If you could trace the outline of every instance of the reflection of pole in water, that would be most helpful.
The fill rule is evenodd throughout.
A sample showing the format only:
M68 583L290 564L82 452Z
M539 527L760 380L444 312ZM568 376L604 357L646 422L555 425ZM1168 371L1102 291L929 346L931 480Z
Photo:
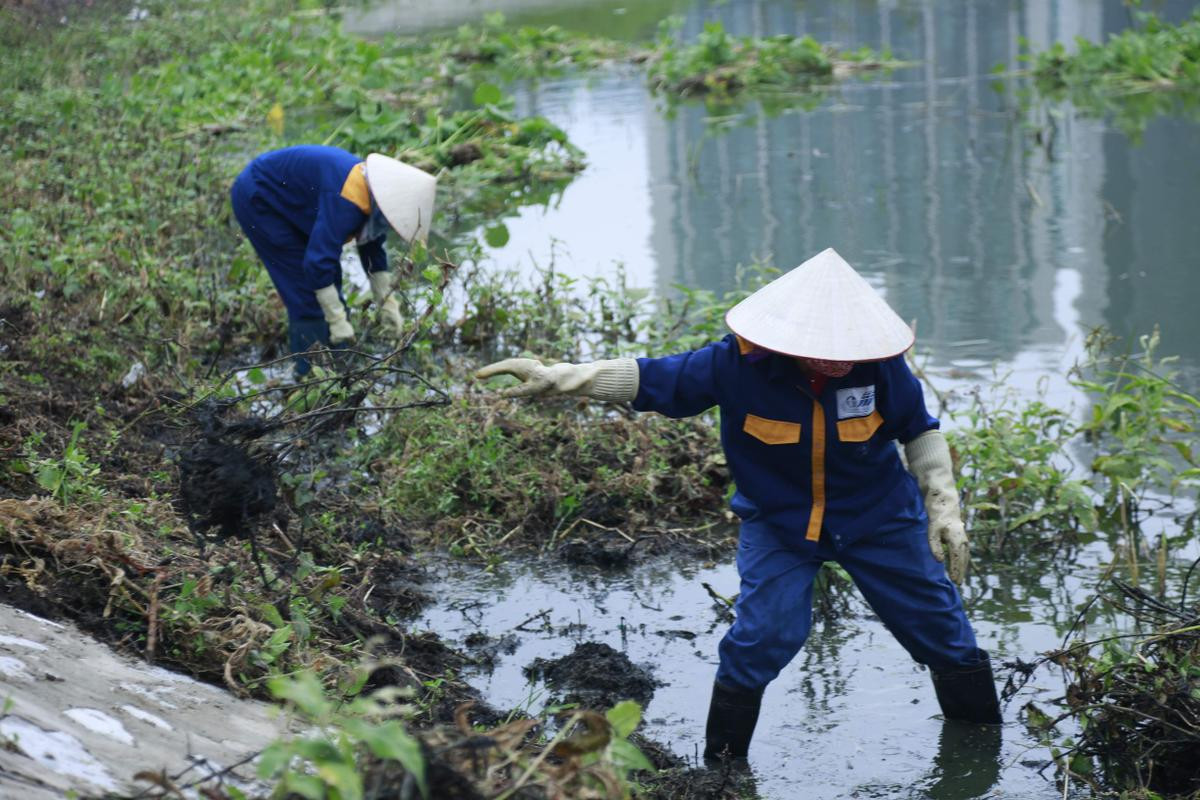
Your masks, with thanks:
M925 171L923 185L925 208L925 228L927 240L927 258L932 271L925 282L931 287L930 298L930 313L936 316L941 309L945 308L945 301L938 293L944 285L941 237L939 233L940 210L938 186L939 180L939 164L937 134L937 114L938 92L936 76L937 55L933 8L929 2L923 4L921 14L924 45L923 55L924 107L922 131L923 135Z

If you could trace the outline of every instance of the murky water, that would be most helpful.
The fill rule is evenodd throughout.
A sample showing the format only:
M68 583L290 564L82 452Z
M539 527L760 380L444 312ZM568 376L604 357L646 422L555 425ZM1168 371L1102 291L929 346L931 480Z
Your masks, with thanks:
M989 746L964 741L961 729L944 730L927 671L915 664L860 600L851 616L816 626L803 651L768 688L751 758L760 793L764 798L926 797L945 798L1050 796L1057 790L1039 771L1049 757L1016 721L1018 706L1062 693L1052 673L1041 674L1006 710L1002 741ZM600 641L625 652L635 663L647 665L663 683L646 708L646 733L683 756L694 757L703 747L703 730L719 639L725 630L702 583L727 596L737 593L737 573L731 563L683 565L659 562L622 574L550 564L506 567L493 574L469 568L443 573L437 604L417 622L460 644L472 633L517 636L518 645L491 670L469 674L472 682L498 707L540 710L555 697L541 683L530 683L521 670L536 658L558 658L583 641ZM1002 660L1055 648L1075 599L1083 599L1082 585L1097 578L1094 558L1067 583L1028 586L1018 570L975 580L966 597L981 643Z
M1130 24L1127 9L1117 0L854 0L611 3L546 0L420 4L397 0L355 15L349 22L363 32L458 24L498 6L522 22L567 24L629 38L649 36L662 16L682 13L688 35L713 18L737 34L805 33L846 46L884 47L919 64L875 79L849 81L829 90L814 108L769 114L754 104L719 114L695 103L665 110L634 70L514 86L519 111L549 116L587 153L589 168L548 207L528 207L506 221L512 238L491 254L502 266L537 261L575 275L612 275L621 264L634 284L669 293L675 283L719 290L732 287L738 265L761 261L788 268L833 245L918 326L918 352L945 387L989 382L995 369L1024 390L1043 384L1056 404L1080 402L1062 375L1079 354L1085 332L1100 324L1129 337L1162 327L1162 354L1178 354L1188 388L1200 388L1200 224L1200 127L1174 117L1155 119L1136 141L1107 123L1059 106L1029 118L991 86L993 66L1016 64L1023 36L1034 51L1079 35L1096 41ZM1016 720L1020 704L1058 695L1063 685L1047 672L1008 708L1001 752L974 754L939 748L941 725L928 679L868 612L817 630L801 655L770 688L752 758L764 797L1050 797L1056 788L1036 770L1047 757ZM732 564L644 566L630 575L572 571L553 566L512 566L496 575L447 573L438 603L420 622L458 641L476 629L501 634L547 608L553 631L522 632L519 648L475 682L497 706L540 706L546 696L527 686L520 669L537 656L563 656L574 644L557 629L582 620L589 627L577 638L604 641L649 664L666 683L647 708L651 734L690 756L700 743L718 638L723 634L701 582L733 595L737 584ZM1060 559L1024 554L973 579L965 595L982 642L999 658L1032 658L1060 641L1113 549L1102 540ZM1169 1L1159 6L1176 18L1193 4ZM945 777L955 771L973 771L977 786ZM1097 622L1094 630L1120 627L1116 619ZM662 633L687 629L694 639Z

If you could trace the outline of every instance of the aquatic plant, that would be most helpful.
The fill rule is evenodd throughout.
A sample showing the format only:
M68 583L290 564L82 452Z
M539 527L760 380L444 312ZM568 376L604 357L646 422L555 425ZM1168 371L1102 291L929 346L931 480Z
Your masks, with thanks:
M1031 66L1037 91L1053 100L1068 99L1077 107L1090 114L1111 116L1122 130L1136 136L1150 119L1165 113L1181 113L1193 116L1200 112L1200 10L1178 24L1168 23L1152 13L1136 11L1137 25L1112 36L1101 44L1077 37L1074 52L1059 41L1043 52L1022 54L1021 60Z
M1070 460L1068 447L1080 432L1070 413L1053 407L1039 399L1031 400L1005 388L1002 378L989 393L976 388L966 409L947 409L950 426L947 435L958 470L958 482L974 545L987 555L1000 556L1016 534L1029 533L1046 536L1048 545L1061 545L1068 536L1095 529L1097 522L1094 496ZM1026 545L1016 549L1028 553Z
M488 12L476 25L462 25L450 36L437 38L432 44L425 45L426 57L436 61L449 59L465 66L476 66L509 79L554 74L567 68L590 69L631 56L635 49L619 41L567 30L558 25L536 26L510 26L501 12Z
M776 89L801 89L810 84L828 81L837 76L867 70L899 66L888 51L878 53L867 47L852 51L841 51L818 42L810 36L737 37L728 33L719 21L707 22L692 44L678 43L680 22L673 19L663 26L649 62L648 74L651 85L658 90L677 95L731 94Z
M1134 548L1140 524L1160 513L1177 510L1185 518L1197 500L1196 488L1200 485L1200 454L1194 450L1194 433L1200 426L1200 400L1177 385L1171 359L1158 356L1158 331L1139 337L1137 350L1131 351L1105 330L1095 330L1088 337L1086 358L1071 371L1072 384L1087 394L1090 404L1087 418L1079 422L1075 413L1051 406L1042 399L1019 396L999 376L989 394L975 389L966 408L949 407L943 413L952 421L948 434L959 472L959 485L971 529L982 535L975 540L986 551L1001 551L1014 534L1033 533L1053 544L1104 530L1118 533Z
M1137 19L1141 25L1112 35L1105 43L1094 43L1082 38L1075 39L1076 52L1071 55L1060 41L1033 57L1034 75L1047 85L1075 89L1086 87L1098 91L1130 92L1200 88L1200 10L1177 25L1168 23L1152 13L1138 12Z
M1200 454L1194 448L1196 431L1200 429L1200 400L1177 384L1173 357L1158 356L1159 334L1157 330L1139 337L1137 351L1121 350L1111 335L1103 331L1094 332L1087 341L1089 360L1076 369L1075 384L1094 397L1090 416L1079 429L1096 451L1090 468L1102 481L1104 506L1126 531L1150 513L1146 506L1157 501L1160 507L1169 508L1171 497L1181 492L1188 494L1200 487Z

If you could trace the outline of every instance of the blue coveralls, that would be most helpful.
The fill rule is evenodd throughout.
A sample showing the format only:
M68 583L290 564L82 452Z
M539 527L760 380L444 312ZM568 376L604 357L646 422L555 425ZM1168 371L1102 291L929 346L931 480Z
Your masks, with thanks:
M836 561L845 568L875 612L914 659L938 673L979 663L985 656L964 613L960 595L930 551L927 536L928 521L918 486L901 462L894 440L906 443L940 424L926 412L921 388L901 356L878 362L856 364L844 378L830 378L815 397L808 378L793 358L759 350L732 334L720 341L691 352L659 358L638 358L640 377L634 408L676 417L692 416L719 405L721 441L737 488L730 505L741 521L737 560L741 584L734 623L719 645L718 682L732 689L757 692L771 682L802 647L811 629L812 582L823 561Z
M302 352L317 342L329 344L329 330L314 292L324 287L335 284L341 293L340 257L344 244L358 234L373 214L381 214L373 204L363 169L363 160L341 148L313 145L299 145L262 154L250 162L233 184L231 198L235 216L263 262L286 307L289 319L289 342L292 352ZM388 270L384 234L357 246L361 261L367 273ZM300 364L299 372L306 371L307 364Z

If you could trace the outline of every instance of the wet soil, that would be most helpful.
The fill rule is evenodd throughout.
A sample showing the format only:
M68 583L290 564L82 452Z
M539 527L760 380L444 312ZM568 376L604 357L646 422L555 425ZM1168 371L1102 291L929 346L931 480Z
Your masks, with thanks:
M232 537L244 538L252 536L258 521L275 511L277 500L276 472L273 454L265 449L253 450L254 440L265 430L265 422L252 418L233 426L224 424L213 409L202 411L203 434L180 453L178 461L179 491L182 508L194 533L199 537L212 532L221 540Z
M606 709L625 699L632 699L645 706L653 696L655 688L661 685L652 675L650 669L633 664L626 655L603 643L587 642L580 645L571 653L558 659L537 659L524 669L526 676L532 679L542 679L553 689L562 693L562 700L589 708Z

